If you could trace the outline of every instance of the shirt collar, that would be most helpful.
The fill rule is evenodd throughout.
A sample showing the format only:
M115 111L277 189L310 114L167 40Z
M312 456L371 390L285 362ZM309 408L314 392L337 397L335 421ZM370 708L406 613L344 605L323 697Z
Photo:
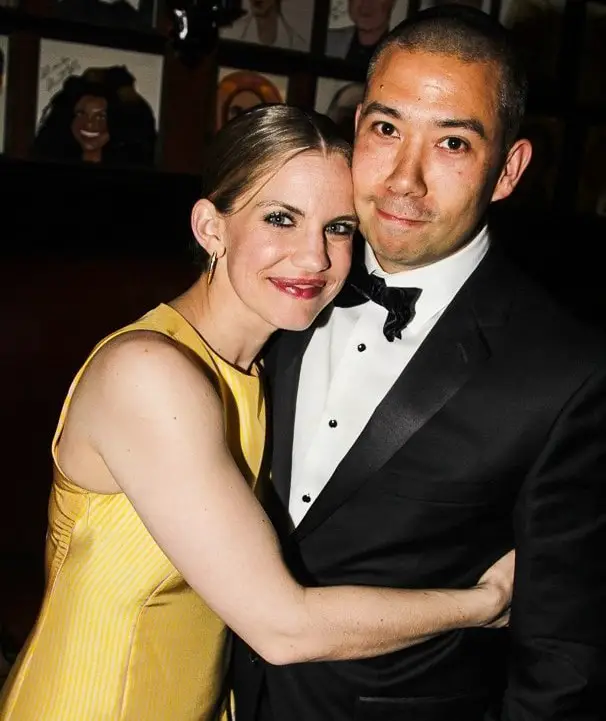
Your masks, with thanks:
M411 325L423 323L448 305L483 258L489 248L490 240L486 224L473 239L453 254L426 266L388 274L380 266L374 253L368 243L365 244L365 262L368 272L383 278L388 286L400 286L421 288L422 292L416 304L416 313Z

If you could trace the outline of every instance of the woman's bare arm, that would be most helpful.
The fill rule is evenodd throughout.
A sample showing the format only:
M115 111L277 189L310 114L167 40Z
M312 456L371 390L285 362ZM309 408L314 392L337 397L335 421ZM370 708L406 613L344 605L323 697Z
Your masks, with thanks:
M512 558L503 560L474 590L396 590L349 586L307 589L295 582L284 565L274 529L236 467L226 443L221 402L199 365L160 335L139 333L117 339L102 350L93 362L77 399L90 443L104 461L116 483L124 491L155 540L196 591L219 616L258 653L274 664L313 660L359 658L398 650L438 633L462 627L489 625L503 610L509 601Z

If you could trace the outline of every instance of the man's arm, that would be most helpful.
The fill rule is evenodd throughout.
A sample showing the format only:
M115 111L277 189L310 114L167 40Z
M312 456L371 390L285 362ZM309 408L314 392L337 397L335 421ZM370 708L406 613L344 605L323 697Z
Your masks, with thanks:
M606 546L606 373L598 371L582 385L563 410L552 429L544 449L522 490L515 513L516 577L511 619L512 652L509 682L503 710L503 721L595 721L606 719L606 566L603 550Z

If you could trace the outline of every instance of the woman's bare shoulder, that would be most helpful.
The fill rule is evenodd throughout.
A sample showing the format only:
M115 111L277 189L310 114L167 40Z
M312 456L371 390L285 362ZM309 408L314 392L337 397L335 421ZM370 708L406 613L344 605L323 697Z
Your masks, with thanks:
M189 349L168 336L155 331L137 330L124 333L109 340L96 354L86 372L86 384L99 401L109 401L114 403L119 399L126 401L130 398L148 407L152 404L165 402L176 397L185 397L192 392L196 394L196 400L215 406L219 401L213 381L201 359Z

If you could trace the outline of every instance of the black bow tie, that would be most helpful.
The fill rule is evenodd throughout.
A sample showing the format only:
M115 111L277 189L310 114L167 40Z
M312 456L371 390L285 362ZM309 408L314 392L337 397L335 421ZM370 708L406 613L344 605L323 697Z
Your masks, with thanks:
M393 342L395 337L401 339L401 332L410 322L415 314L415 304L421 293L421 289L417 288L397 287L389 287L383 278L368 273L365 267L357 265L353 266L347 281L335 301L336 307L353 307L364 303L370 300L382 306L388 310L387 318L383 327L383 332L388 342Z

